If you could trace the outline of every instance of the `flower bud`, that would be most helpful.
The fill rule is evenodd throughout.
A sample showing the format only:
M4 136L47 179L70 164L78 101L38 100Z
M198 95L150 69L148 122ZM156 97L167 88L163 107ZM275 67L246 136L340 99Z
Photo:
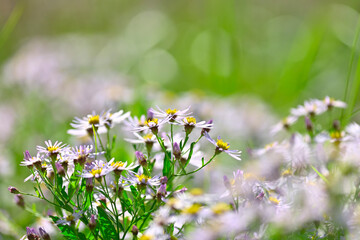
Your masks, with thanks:
M10 193L14 194L18 194L20 192L17 190L18 189L12 186L10 186L9 188L8 186L8 191L9 189Z
M36 231L35 228L26 227L26 233L28 240L40 240L40 237Z
M22 208L24 208L25 204L23 196L21 194L17 194L14 196L14 200L17 205Z
M166 184L168 180L169 179L165 176L164 176L160 178L160 183L162 184Z
M154 114L151 109L148 109L147 114L147 120L152 120L154 118Z
M131 231L133 235L133 236L137 236L139 232L139 230L136 225L133 225Z
M136 158L137 158L140 165L144 167L147 166L147 161L144 155L144 154L139 151L137 151L135 152Z
M55 165L57 172L60 176L64 177L65 175L65 169L64 168L60 163L56 162Z
M181 157L181 150L177 142L176 141L173 145L173 153L176 159L180 159Z
M91 217L88 225L90 229L91 230L95 229L96 225L96 216L95 215L91 215Z
M92 192L94 187L93 180L93 178L87 178L86 181L86 191L88 192Z
M313 129L313 125L310 119L308 118L310 117L305 116L305 122L306 128L310 133Z
M44 240L51 240L50 236L45 230L43 227L40 227L39 230L40 234L43 239Z
M333 128L337 131L340 131L341 127L340 125L340 121L338 120L334 120L333 124Z

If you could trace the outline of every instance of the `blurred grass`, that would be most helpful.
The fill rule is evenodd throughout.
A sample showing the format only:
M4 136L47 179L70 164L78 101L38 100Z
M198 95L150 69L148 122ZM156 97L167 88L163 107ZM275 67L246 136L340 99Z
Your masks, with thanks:
M102 2L91 0L49 2L40 0L28 1L3 0L0 9L0 68L4 67L6 63L26 42L35 38L56 39L72 34L88 37L101 36L105 39L97 42L101 47L99 53L110 45L116 54L122 42L113 40L127 38L139 55L129 57L125 55L115 59L115 64L108 67L129 77L139 86L151 86L175 94L192 91L200 95L215 94L225 96L236 94L257 96L266 102L273 111L281 116L288 114L289 108L301 103L307 98L321 98L327 95L342 99L346 83L351 87L347 97L349 104L348 117L356 110L360 85L360 64L357 44L356 25L359 18L360 1L294 1L280 0L272 1L250 0L238 1L234 0L170 1L152 0L148 1L112 0ZM0 76L0 95L1 105L11 105L17 112L14 133L8 141L0 144L8 151L9 159L14 167L13 176L0 179L1 194L8 185L15 185L30 189L31 184L22 184L26 174L18 165L22 159L22 152L27 149L33 149L47 139L55 139L66 142L72 141L66 132L73 115L80 116L71 112L65 112L68 108L55 98L48 99L34 89L23 88L20 84L9 84ZM35 219L29 214L17 211L8 193L3 193L0 199L15 225L21 230ZM142 91L138 91L135 100L131 105L119 104L136 115L145 112L149 104ZM129 157L125 149L120 144L115 155ZM158 19L147 19L150 15ZM150 40L151 46L144 47ZM92 70L92 65L84 70Z

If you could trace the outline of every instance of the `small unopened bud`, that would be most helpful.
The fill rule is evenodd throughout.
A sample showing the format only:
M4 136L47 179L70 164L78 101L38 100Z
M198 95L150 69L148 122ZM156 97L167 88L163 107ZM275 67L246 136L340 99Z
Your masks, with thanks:
M305 122L306 128L310 133L313 129L313 125L310 119L306 116L305 117Z
M137 158L140 165L144 167L145 166L147 166L147 161L144 155L144 154L139 151L136 151L135 154L136 158Z
M17 194L14 196L14 200L17 205L22 208L24 208L25 204L23 196L21 194Z
M105 204L106 204L107 200L105 196L104 195L100 195L99 201Z
M176 159L180 159L181 157L181 150L177 142L176 141L173 145L173 153Z
M340 126L340 121L338 120L334 120L333 124L333 128L337 131L340 131L341 127Z
M88 192L92 192L94 187L93 178L87 178L86 181L86 191Z
M154 114L152 110L153 109L148 109L147 114L147 120L152 120L154 118Z
M12 186L10 186L9 188L8 186L8 191L9 189L10 193L14 194L18 194L20 192L17 190L18 189Z
M64 168L60 163L56 162L55 164L57 172L60 176L65 176L65 169Z
M160 178L160 183L162 184L166 184L168 180L169 179L165 176L164 176Z
M156 195L158 199L158 200L162 200L162 198L166 196L166 184L161 184L158 190Z
M40 237L36 231L35 228L26 227L26 233L28 240L40 240Z
M133 236L137 236L139 232L139 230L137 226L135 225L133 225L131 231L133 235Z
M96 216L95 215L91 215L91 217L88 225L90 229L91 230L95 229L96 225Z
M202 134L203 136L206 131L207 133L210 132L211 129L209 128L203 128L201 132L201 136ZM206 123L208 124L212 124L213 122L213 120L210 120Z
M43 239L44 240L51 240L50 236L45 230L43 227L40 227L39 230L39 232L41 236Z

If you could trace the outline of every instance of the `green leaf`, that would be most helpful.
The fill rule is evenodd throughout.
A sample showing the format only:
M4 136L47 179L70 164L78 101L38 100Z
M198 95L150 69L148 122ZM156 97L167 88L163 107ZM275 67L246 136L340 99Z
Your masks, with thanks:
M70 178L70 180L68 188L68 194L70 198L71 198L79 186L78 185L82 168L80 164L77 164L75 167L75 168L74 172Z
M134 186L130 186L131 191L135 199L138 197L139 193L138 192Z
M57 224L58 227L62 233L62 235L68 239L74 240L77 239L82 239L86 240L86 239L85 235L81 234L82 233L77 233L74 228L68 225L64 224ZM57 221L61 219L60 218L55 216L50 216L50 217L56 225L56 223Z
M169 156L171 154L169 151L170 154L165 154L163 164L164 162L163 167L163 176L167 176L168 177L170 176L171 168L171 158Z
M37 195L37 197L41 198L41 196L38 189L35 187L34 188L34 189Z
M98 209L99 218L98 218L100 230L105 240L109 240L118 239L118 236L114 227L108 215L103 208L100 207L96 208Z
M190 161L193 154L193 149L196 143L197 142L192 142L190 146L190 151L185 165L184 168L188 165Z
M83 203L83 210L86 211L90 206L92 202L91 203L92 197L92 193L86 192L85 195Z

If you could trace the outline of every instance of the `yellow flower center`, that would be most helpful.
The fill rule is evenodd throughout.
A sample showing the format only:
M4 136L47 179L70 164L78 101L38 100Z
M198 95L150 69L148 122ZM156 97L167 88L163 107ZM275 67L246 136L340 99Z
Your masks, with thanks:
M158 119L156 118L152 118L154 119L150 119L145 122L147 126L152 127L155 125L158 125Z
M218 203L211 208L212 211L216 214L221 214L230 210L231 209L229 205L229 204L221 202L222 203Z
M143 137L144 140L147 141L151 140L153 136L154 135L150 133L148 134L147 134L144 136Z
M330 133L330 137L333 139L341 139L342 137L342 133L339 131L334 131Z
M111 166L115 168L123 167L125 163L124 163L120 161L118 162L113 162L112 161Z
M201 208L201 205L197 203L196 203L192 205L191 206L186 208L182 210L182 213L186 214L190 214L193 215L197 213L198 213Z
M50 146L46 148L48 149L47 150L51 153L52 153L58 150L60 148L56 146Z
M195 125L196 123L196 119L193 117L186 117L186 122L187 124L191 124Z
M216 145L220 148L224 150L228 150L230 145L226 142L225 143L222 139L218 139L216 143Z
M264 148L266 149L264 150L268 150L275 146L275 142L267 144L266 144Z
M143 174L139 175L136 175L137 179L138 177L139 182L143 182L147 183L149 179L150 179L152 178Z
M276 198L271 196L269 197L269 201L277 205L281 202Z
M75 219L73 215L70 215L66 217L66 221L73 221Z
M283 171L281 175L284 176L289 176L293 174L293 171L291 169L287 169Z
M193 188L190 192L191 195L195 196L199 196L203 194L203 190L199 188Z
M92 125L99 124L100 120L100 119L99 115L94 115L96 116L90 116L88 120L88 123Z
M102 171L102 168L97 168L99 169L92 169L90 172L93 176L100 175Z
M170 109L170 108L166 110L166 113L169 115L174 115L179 111L176 109Z
M141 240L151 240L155 238L151 235L143 234L145 235L143 235L138 239Z

